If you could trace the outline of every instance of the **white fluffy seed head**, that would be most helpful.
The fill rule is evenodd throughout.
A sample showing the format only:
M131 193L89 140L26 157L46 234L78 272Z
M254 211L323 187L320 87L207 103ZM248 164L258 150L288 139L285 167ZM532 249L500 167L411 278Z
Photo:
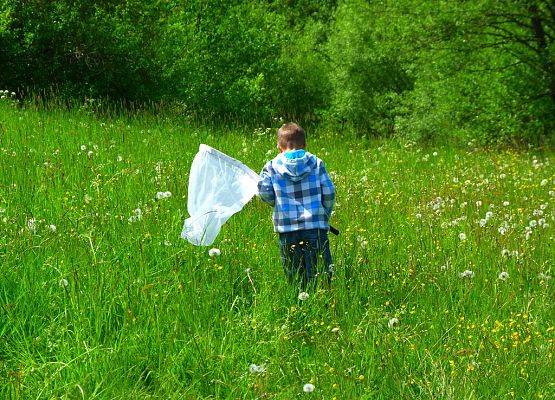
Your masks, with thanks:
M254 364L250 364L249 368L249 372L252 374L260 374L264 372L265 372L265 367Z
M466 270L461 273L458 275L462 278L473 278L475 275L473 271L469 270Z
M300 292L298 296L298 299L302 301L304 301L308 299L309 298L309 294L306 292Z
M388 323L388 327L391 328L392 328L399 324L399 319L395 317L394 317L390 319L389 319Z
M209 256L212 257L220 256L221 254L221 253L220 249L216 248L211 248L208 252Z
M303 387L303 391L306 393L310 393L314 391L315 390L315 386L314 385L310 383L306 383Z

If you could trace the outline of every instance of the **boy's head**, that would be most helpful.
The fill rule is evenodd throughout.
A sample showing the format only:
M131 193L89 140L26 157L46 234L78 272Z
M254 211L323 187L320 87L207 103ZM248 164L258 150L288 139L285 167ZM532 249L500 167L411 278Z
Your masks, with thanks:
M286 123L279 128L277 134L278 147L282 152L287 150L304 149L306 146L306 141L304 129L295 123Z

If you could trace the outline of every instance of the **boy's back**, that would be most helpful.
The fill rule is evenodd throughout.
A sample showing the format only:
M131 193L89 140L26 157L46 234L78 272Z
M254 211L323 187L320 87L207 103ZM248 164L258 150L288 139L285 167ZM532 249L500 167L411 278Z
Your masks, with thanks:
M311 229L329 229L329 218L333 206L335 194L334 187L322 161L314 155L302 149L298 149L281 153L272 160L267 163L262 172L259 187L259 192L261 199L274 206L273 218L275 231L280 233Z

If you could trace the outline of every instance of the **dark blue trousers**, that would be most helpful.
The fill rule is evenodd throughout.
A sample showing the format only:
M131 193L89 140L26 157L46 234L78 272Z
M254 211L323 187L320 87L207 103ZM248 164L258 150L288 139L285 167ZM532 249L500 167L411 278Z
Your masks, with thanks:
M326 282L330 285L333 271L332 260L327 231L323 229L310 229L284 233L279 233L280 253L284 271L287 278L290 283L300 282L303 289L309 284L315 286L320 277L325 278Z

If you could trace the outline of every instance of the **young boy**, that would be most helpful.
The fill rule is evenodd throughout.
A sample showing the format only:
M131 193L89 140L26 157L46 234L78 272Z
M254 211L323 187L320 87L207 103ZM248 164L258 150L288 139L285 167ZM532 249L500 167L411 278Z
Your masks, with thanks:
M328 284L331 283L332 271L332 260L327 233L330 227L328 221L334 204L335 189L322 160L305 150L306 144L305 131L295 123L286 123L277 131L277 145L281 153L266 164L261 173L261 179L258 185L260 198L274 207L273 216L274 230L279 233L280 251L283 267L288 280L292 282L300 278L302 289L309 283L316 284L318 274L326 274ZM323 259L323 265L319 266L318 258Z

